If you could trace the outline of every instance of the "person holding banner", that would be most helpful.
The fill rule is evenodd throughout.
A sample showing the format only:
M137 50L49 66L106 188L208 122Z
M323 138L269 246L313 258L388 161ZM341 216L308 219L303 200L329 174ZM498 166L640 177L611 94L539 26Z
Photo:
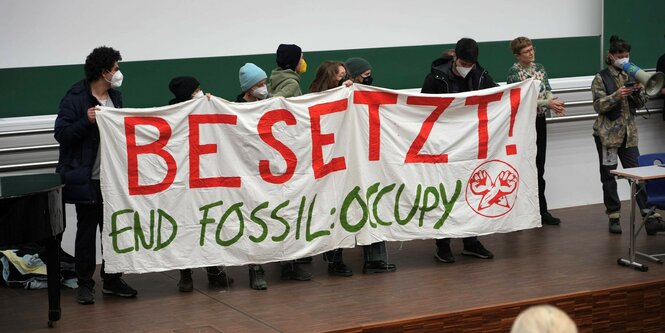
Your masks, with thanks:
M314 79L309 88L309 92L319 92L345 85L347 87L353 84L349 77L347 70L344 63L337 61L324 61L318 68Z
M268 89L266 84L267 74L259 67L252 63L247 63L241 67L239 71L239 79L242 92L236 97L236 102L253 102L259 100L263 100L269 97Z
M268 83L270 96L293 97L302 95L302 91L300 87L300 75L306 72L307 65L300 47L294 44L279 44L276 54L276 62L279 67L272 70ZM282 262L282 271L281 278L284 280L293 280L306 281L311 279L311 274L303 269L300 265L302 263L311 263L311 257L305 257L294 261Z
M174 98L169 101L169 105L175 104L196 98L204 97L199 81L195 78L190 76L180 76L172 79L169 84L169 90L174 94ZM226 275L223 267L211 266L206 268L209 285L214 286L228 286L232 284L234 280ZM192 269L181 269L179 281L177 285L180 292L192 292L193 288ZM210 94L204 94L210 100Z
M318 68L314 79L309 88L309 93L319 92L338 87L342 85L349 86L353 84L348 75L344 63L336 61L324 61ZM328 264L328 273L331 275L349 277L353 275L353 271L343 262L343 249L339 248L324 253L324 259Z
M565 110L564 103L553 96L551 87L548 80L548 76L543 65L535 63L535 48L529 38L525 37L518 37L513 40L510 45L517 62L508 70L507 84L523 81L529 79L534 78L540 81L539 93L537 102L536 133L536 144L537 148L536 161L538 176L538 192L541 220L542 224L553 225L559 225L561 220L551 215L548 210L545 195L545 187L546 183L544 178L547 140L546 119L550 110L555 112L558 115L565 115Z
M236 101L240 103L249 102L266 99L268 96L268 92L266 84L267 74L259 67L252 63L247 63L239 69L239 78L241 90L242 92L237 96ZM257 290L267 290L267 283L265 279L265 274L262 266L257 264L249 264L249 282L250 288Z
M629 75L623 69L623 65L629 62L631 45L614 34L610 39L610 46L606 59L607 67L596 74L592 82L591 88L594 109L598 114L593 126L593 135L599 159L599 169L603 192L604 202L609 220L609 233L621 234L620 215L621 202L617 192L617 183L614 175L609 172L617 168L620 158L623 168L637 167L639 154L637 125L634 118L636 110L646 105L647 97L644 89L639 82L631 80ZM645 223L645 228L648 235L653 235L660 231L665 231L665 223L657 213L650 216ZM645 191L639 191L636 200L642 214L647 207Z
M373 81L372 72L372 67L368 61L363 58L357 57L346 59L345 64L347 68L351 79L354 83L358 83L367 85L371 85Z
M269 92L271 96L293 97L302 95L300 84L300 75L306 72L307 65L304 59L302 51L300 47L294 44L280 44L276 53L276 60L278 68L272 70L269 82Z
M479 49L476 41L469 38L462 38L456 43L454 56L447 52L432 62L431 72L425 77L421 93L439 94L446 93L457 93L484 89L498 86L489 74L478 62ZM463 238L464 248L462 254L483 259L491 259L495 256L477 239L477 236ZM449 238L436 239L437 250L434 257L441 262L448 263L455 263L455 258L451 251Z
M95 282L93 278L96 267L96 250L97 228L102 232L103 220L103 199L100 187L100 134L96 122L97 105L119 108L123 106L121 93L115 89L122 85L123 76L119 69L118 62L122 59L119 51L103 46L95 49L87 56L84 67L86 77L72 86L61 100L57 117L54 126L54 136L59 144L59 158L56 170L62 177L64 184L63 196L66 203L73 203L76 209L77 227L75 242L75 269L78 280L76 299L79 304L94 304ZM102 293L125 297L134 297L138 292L123 281L120 273L111 274L105 273L103 260L100 274L103 282Z
M386 247L386 243L382 241L363 246L364 261L363 268L363 273L375 273L392 272L396 271L396 265L388 262ZM359 83L369 85L373 83L372 68L369 62L363 58L357 57L346 59L345 65L352 79L353 83Z

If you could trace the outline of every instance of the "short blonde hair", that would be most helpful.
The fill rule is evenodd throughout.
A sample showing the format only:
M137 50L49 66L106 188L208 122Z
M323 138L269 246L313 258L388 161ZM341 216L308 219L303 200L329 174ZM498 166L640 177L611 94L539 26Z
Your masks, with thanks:
M532 41L529 38L525 37L518 37L514 39L513 39L510 44L513 54L520 54L521 50L525 48L532 45Z
M511 329L510 333L532 333L536 332L541 333L578 333L577 326L569 316L563 311L554 306L545 304L530 307L520 313L514 322Z

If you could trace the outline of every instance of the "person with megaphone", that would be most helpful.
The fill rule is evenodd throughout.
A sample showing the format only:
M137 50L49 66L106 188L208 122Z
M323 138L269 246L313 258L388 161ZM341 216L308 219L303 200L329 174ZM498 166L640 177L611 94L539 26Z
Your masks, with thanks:
M632 46L614 34L610 39L610 45L606 60L607 67L596 74L592 82L593 107L598 114L593 126L593 135L599 158L599 168L605 205L609 220L609 233L621 234L620 215L621 204L617 191L617 185L615 177L609 171L617 169L619 159L624 169L638 166L637 160L640 154L638 148L638 133L635 118L635 111L646 104L647 96L640 82L635 82L625 70L626 64L630 64L629 57ZM658 214L653 214L646 220L645 227L648 235L653 235L660 231L665 231L665 223ZM639 191L636 197L636 201L642 212L647 208L645 191Z

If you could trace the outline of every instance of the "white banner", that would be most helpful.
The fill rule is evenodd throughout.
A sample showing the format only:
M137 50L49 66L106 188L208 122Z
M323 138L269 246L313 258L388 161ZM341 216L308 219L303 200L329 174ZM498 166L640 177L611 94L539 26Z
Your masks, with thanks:
M525 82L467 93L438 95L409 93L361 85L355 85L289 99L277 98L251 103L233 103L215 97L197 99L175 105L145 109L102 109L97 116L101 137L101 183L104 200L104 232L102 236L106 272L147 272L215 265L239 265L295 259L334 249L364 245L383 240L394 241L450 237L455 238L540 227L535 160L535 116L538 81Z

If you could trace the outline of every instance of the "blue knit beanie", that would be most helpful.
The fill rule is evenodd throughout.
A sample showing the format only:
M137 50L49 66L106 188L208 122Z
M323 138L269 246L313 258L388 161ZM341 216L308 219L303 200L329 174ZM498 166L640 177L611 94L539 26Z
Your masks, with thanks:
M240 85L242 92L245 92L258 83L263 80L267 78L267 74L259 67L252 63L247 63L239 69L239 77Z

